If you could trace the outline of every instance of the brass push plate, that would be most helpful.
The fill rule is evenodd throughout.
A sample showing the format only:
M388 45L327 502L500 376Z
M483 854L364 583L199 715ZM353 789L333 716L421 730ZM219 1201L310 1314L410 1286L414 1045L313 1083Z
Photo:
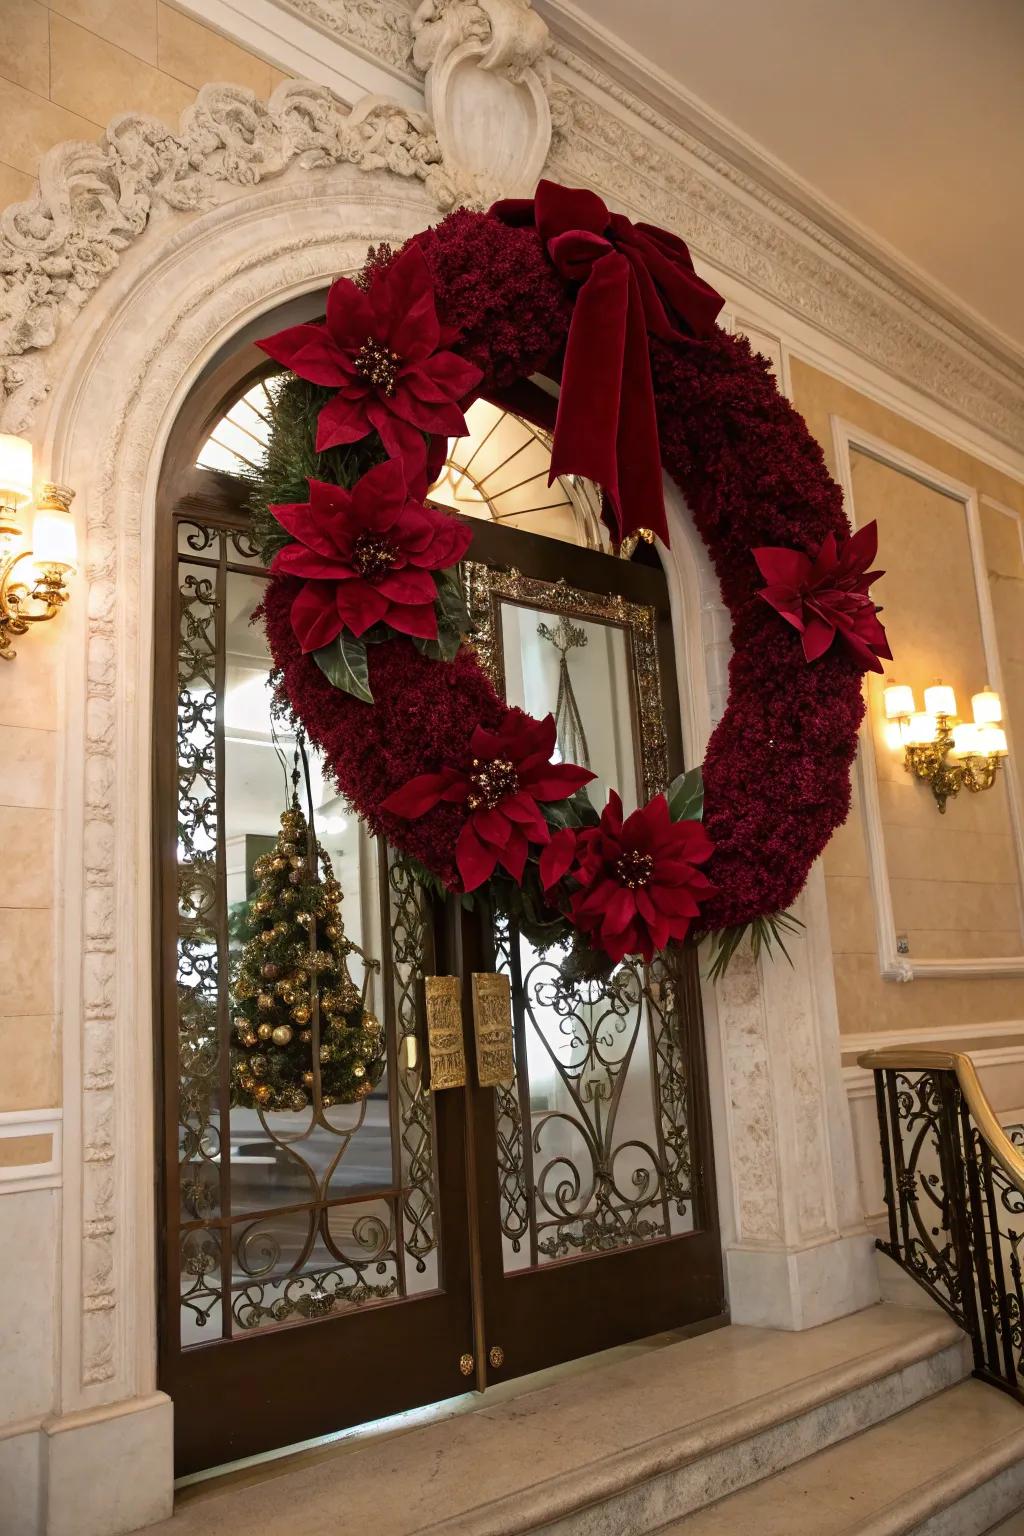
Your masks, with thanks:
M425 984L428 1048L430 1063L430 1090L434 1091L465 1086L466 1072L463 1038L460 977L451 976L426 976Z
M508 975L501 973L472 973L473 1007L478 1081L481 1087L492 1087L512 1081L515 1075L510 986Z

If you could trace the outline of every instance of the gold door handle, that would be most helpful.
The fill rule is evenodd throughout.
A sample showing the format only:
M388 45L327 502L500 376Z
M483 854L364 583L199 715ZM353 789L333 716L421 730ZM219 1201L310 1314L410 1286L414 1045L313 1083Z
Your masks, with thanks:
M430 1065L430 1091L434 1091L465 1086L466 1072L463 1036L460 977L450 976L426 976L425 984L428 1053Z
M474 1029L478 1081L481 1087L493 1087L513 1081L515 1073L510 983L506 973L472 973Z

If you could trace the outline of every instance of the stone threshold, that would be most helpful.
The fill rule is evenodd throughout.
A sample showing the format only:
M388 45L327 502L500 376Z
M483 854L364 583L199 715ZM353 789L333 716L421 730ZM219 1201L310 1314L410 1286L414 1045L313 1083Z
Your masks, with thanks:
M245 1486L208 1482L181 1503L171 1520L151 1529L155 1536L286 1536L502 1536L544 1530L556 1536L617 1536L651 1531L868 1427L960 1381L970 1368L965 1337L944 1314L884 1305L800 1333L732 1326L537 1385L526 1383L496 1401L486 1393L475 1410L385 1438L320 1453L314 1465L283 1464L279 1473Z

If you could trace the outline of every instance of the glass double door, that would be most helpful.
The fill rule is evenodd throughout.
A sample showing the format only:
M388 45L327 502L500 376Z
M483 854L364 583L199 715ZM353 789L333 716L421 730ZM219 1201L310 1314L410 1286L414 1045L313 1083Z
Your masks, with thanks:
M294 742L270 714L269 661L259 629L248 622L265 583L228 477L195 470L167 510L168 545L160 578L155 763L159 810L160 1104L162 1129L160 1383L174 1399L178 1474L304 1440L671 1327L713 1320L724 1310L695 957L620 966L603 982L567 979L563 952L478 904L471 912L425 893L405 862L368 837L313 756L308 791L317 834L341 887L344 933L360 948L349 968L383 1027L387 1062L381 1080L357 1103L273 1111L240 1105L231 1083L237 1019L233 999L257 859L273 847L288 800ZM593 768L595 805L614 784L629 809L663 786L681 762L668 598L661 570L479 522L465 573L479 656L500 692L535 715L556 714L561 754ZM458 1085L444 1088L430 1053L432 977L459 978L461 1006L443 984L464 1066ZM485 1024L492 1058L477 1054Z

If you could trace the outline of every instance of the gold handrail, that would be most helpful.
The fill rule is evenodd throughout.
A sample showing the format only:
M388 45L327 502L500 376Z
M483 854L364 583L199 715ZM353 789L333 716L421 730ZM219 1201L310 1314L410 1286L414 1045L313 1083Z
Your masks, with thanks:
M986 1142L992 1155L1018 1190L1024 1194L1024 1153L1010 1141L999 1121L982 1087L971 1057L967 1053L922 1047L893 1047L888 1049L867 1052L858 1057L858 1065L867 1070L914 1071L954 1071L972 1118Z

